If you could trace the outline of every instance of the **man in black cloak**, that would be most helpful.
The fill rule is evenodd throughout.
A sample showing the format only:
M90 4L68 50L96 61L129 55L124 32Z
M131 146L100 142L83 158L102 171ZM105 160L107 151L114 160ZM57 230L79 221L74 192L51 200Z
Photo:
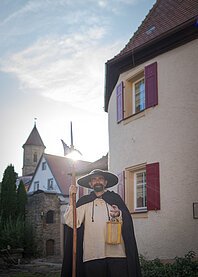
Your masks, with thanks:
M93 189L93 191L88 195L81 197L76 204L77 210L77 247L76 270L76 277L141 277L141 272L137 248L131 215L125 204L119 195L116 192L105 190L117 184L118 180L117 176L109 172L96 169L83 177L77 180L78 185ZM64 257L62 266L61 277L72 277L72 259L73 227L72 211L73 209L71 199L71 195L76 192L76 186L70 186L70 205L65 214L65 234ZM117 222L121 222L122 230L120 243L116 244L112 244L106 241L106 222L113 220Z

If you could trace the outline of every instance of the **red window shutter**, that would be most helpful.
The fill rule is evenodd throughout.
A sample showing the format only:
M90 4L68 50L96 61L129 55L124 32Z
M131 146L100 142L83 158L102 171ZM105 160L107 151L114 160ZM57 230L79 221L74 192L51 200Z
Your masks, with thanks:
M123 82L121 82L116 88L117 105L117 121L118 123L123 120Z
M145 67L145 107L148 108L154 106L158 104L158 94L157 77L157 62L154 63L149 65Z
M79 186L78 190L79 188L79 198L81 198L84 194L84 192L83 187Z
M117 173L118 179L118 193L121 197L123 200L124 202L125 200L125 173L124 171L122 172L118 174Z
M150 210L159 210L160 208L160 184L159 167L159 163L157 162L155 163L154 163L146 165L146 182L147 200L147 209Z

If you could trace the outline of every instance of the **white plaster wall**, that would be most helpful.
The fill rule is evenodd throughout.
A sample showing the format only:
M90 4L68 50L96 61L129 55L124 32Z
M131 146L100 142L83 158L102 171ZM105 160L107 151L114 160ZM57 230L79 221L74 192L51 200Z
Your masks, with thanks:
M194 41L159 56L121 75L118 81L124 80L149 64L157 60L158 66L158 106L149 109L142 113L142 117L132 121L128 120L117 124L116 119L116 94L114 89L109 104L108 117L109 115L109 166L110 170L116 173L120 172L127 167L143 163L160 162L160 182L161 210L156 212L152 211L148 212L148 218L138 219L134 219L134 224L139 252L149 258L173 258L176 256L182 256L190 250L194 250L198 255L198 219L193 219L193 202L198 202L198 39Z
M35 192L34 191L34 182L40 181L39 182L39 189L45 191L49 192L50 193L61 193L61 192L53 175L52 174L51 170L49 168L47 163L46 166L46 170L42 170L42 163L47 161L46 160L43 156L42 159L33 178L32 181L30 188L28 192L29 193ZM53 178L53 190L49 190L47 189L48 183L48 179L50 179Z

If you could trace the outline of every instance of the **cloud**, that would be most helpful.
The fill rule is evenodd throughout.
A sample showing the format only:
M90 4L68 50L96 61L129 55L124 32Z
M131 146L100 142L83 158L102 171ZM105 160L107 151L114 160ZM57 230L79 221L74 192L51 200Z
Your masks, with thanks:
M0 62L0 69L5 72L15 74L20 83L20 89L27 93L36 93L50 99L67 103L70 105L86 109L101 110L103 106L104 92L105 62L119 52L123 45L119 42L113 43L111 37L111 24L113 19L103 12L104 9L111 13L111 8L119 4L120 1L129 1L127 0L97 0L74 0L49 0L41 1L36 0L28 2L23 6L17 9L3 21L7 28L0 27L0 31L4 34L5 49L10 38L12 46L14 40L16 43L15 49L10 46L9 50L2 58ZM19 50L15 50L17 46Z
M1 70L7 72L15 74L19 80L23 91L35 92L50 99L67 103L73 106L85 109L101 110L103 106L104 76L105 61L116 54L120 48L119 43L110 46L99 43L106 31L101 27L94 26L83 33L76 33L72 35L66 35L61 37L57 37L41 39L30 47L20 52L14 54L0 63Z
M43 1L37 0L28 0L30 1L25 1L23 5L17 4L15 11L10 13L0 24L1 27L13 21L17 22L19 19L32 16L37 16L38 14L48 16L57 12L61 17L65 14L66 15L65 19L70 14L75 15L70 19L75 20L77 15L77 17L82 13L86 12L87 14L91 15L91 12L96 11L94 12L99 12L98 8L105 9L113 11L120 7L123 5L133 5L138 3L138 1L146 1L144 0L87 0L55 0L57 1L51 0L47 0ZM3 4L1 4L1 8L4 9Z
M28 2L23 6L9 15L8 17L4 19L0 25L1 26L2 26L18 18L23 16L25 14L30 13L37 12L41 9L42 5L42 3L38 1L30 1Z

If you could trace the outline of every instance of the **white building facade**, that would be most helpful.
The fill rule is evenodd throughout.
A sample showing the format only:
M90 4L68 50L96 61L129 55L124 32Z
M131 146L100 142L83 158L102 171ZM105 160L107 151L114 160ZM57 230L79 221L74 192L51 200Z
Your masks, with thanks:
M120 70L113 91L108 95L108 88L106 95L108 102L106 108L109 121L109 170L118 174L121 180L118 187L132 215L139 252L147 258L171 259L177 256L183 256L190 251L195 251L198 256L198 221L197 216L198 194L198 83L197 73L198 69L198 39L194 39L181 45L175 46L160 53L151 55L152 58L147 58L125 70ZM110 69L117 66L113 62L121 64L121 57L118 61L114 60L107 69L111 81ZM145 45L145 54L147 49Z

